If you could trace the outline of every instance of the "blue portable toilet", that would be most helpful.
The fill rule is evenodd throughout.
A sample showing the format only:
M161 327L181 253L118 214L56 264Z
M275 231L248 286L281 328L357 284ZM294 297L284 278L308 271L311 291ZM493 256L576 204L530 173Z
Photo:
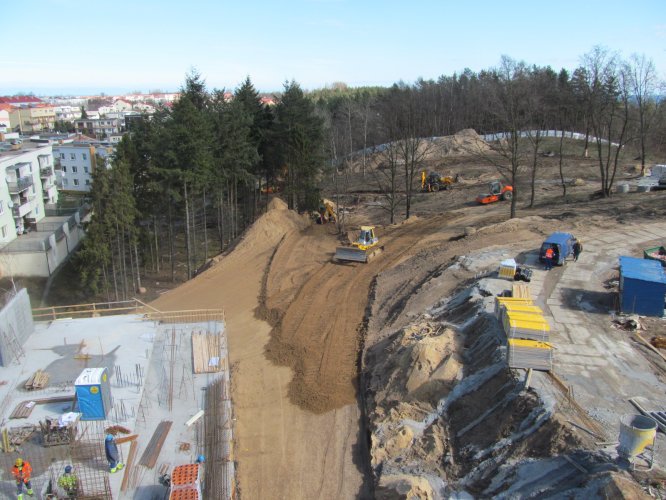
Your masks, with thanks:
M641 259L632 257L622 256L619 258L620 264L620 310L625 313L662 317L664 313L664 303L666 292L666 275L659 261Z
M81 420L85 421L96 420L105 420L112 406L112 402L109 378L107 368L85 368L75 382L75 389L79 410L81 413Z

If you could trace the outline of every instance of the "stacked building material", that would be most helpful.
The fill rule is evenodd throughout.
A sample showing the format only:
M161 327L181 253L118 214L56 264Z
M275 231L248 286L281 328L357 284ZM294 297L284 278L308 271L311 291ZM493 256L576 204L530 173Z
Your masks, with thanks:
M512 338L508 340L507 362L510 368L516 368L531 369L543 371L551 371L552 367L552 344L545 342Z
M552 346L549 342L550 338L550 326L544 316L541 308L534 305L531 299L515 297L508 298L504 297L496 297L495 313L502 326L508 341L507 358L509 367L550 371L552 367Z
M516 261L513 259L507 259L500 262L498 273L499 277L508 279L513 280L516 273L517 265Z
M198 463L193 464L181 465L174 468L171 477L171 486L169 500L201 500L202 498L200 479L200 468Z
M517 338L515 339L535 340L545 342L549 342L550 326L541 313L523 312L505 308L502 314L502 322L504 331L508 339Z
M512 298L527 299L531 299L531 294L529 285L524 283L512 283Z
M529 298L525 299L526 298L502 297L496 297L495 306L495 313L497 318L501 320L501 309L503 305L515 304L516 305L533 305L533 301Z

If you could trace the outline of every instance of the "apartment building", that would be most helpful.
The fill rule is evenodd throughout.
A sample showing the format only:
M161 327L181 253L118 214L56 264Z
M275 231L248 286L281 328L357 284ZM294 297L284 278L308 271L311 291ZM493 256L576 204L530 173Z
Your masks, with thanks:
M95 119L89 118L87 119L79 119L74 122L77 131L82 134L93 135L97 138L100 139L116 134L120 133L121 129L121 120L114 118L99 118Z
M67 105L63 105L54 107L57 121L66 121L73 122L73 121L81 118L81 111L80 107Z
M0 245L8 243L26 232L45 216L44 197L42 186L42 168L46 177L48 170L53 168L52 149L51 145L27 143L19 147L0 152L0 170L4 177L4 182L0 182ZM53 190L51 195L55 201L58 196Z
M81 192L89 192L92 184L92 175L97 165L96 150L95 146L88 143L79 143L75 142L70 144L53 145L53 154L56 164L56 182L62 191Z
M82 222L87 212L82 208L63 215L48 214L47 210L57 202L58 193L55 182L55 167L52 151L52 141L48 139L20 140L17 134L9 134L16 137L4 137L13 141L0 142L0 171L5 176L0 181L0 276L35 276L48 277L64 262L69 254L75 250L84 235Z
M12 105L13 110L9 113L10 123L10 128L23 134L28 134L54 130L56 117L55 108L51 105L43 103L42 104L20 105L18 106Z

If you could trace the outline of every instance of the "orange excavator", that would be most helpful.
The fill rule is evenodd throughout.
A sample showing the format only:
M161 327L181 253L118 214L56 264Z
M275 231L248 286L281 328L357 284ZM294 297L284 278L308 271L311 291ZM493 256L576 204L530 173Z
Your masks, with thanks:
M490 182L490 192L488 193L482 194L477 197L477 202L484 205L499 201L510 200L513 198L513 186L509 185L504 185L498 180Z

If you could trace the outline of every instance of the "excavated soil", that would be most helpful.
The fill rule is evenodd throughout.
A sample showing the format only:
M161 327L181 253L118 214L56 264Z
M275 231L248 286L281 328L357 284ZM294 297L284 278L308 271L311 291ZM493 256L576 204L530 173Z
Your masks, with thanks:
M648 217L663 218L666 208L658 195L628 195L618 199L589 201L596 164L567 167L587 180L571 188L570 206L561 204L556 184L539 184L539 200L534 210L521 209L522 220L506 222L508 205L477 207L472 201L488 180L497 176L493 168L463 159L456 165L456 143L449 143L446 167L464 176L451 192L416 195L413 201L414 218L403 224L387 225L387 214L376 206L377 195L360 193L347 224L375 224L385 251L367 264L336 264L331 260L339 239L333 225L313 226L276 198L230 254L216 258L212 267L186 284L162 296L152 304L162 310L225 308L230 348L239 492L243 498L396 498L428 498L448 480L466 480L465 489L488 497L507 489L506 482L493 482L493 475L521 475L523 470L501 468L511 456L537 458L572 448L576 444L555 413L541 423L541 430L484 456L474 456L496 439L514 435L542 404L528 391L488 416L487 422L458 436L473 416L470 407L479 411L499 396L509 396L516 383L506 373L457 398L444 417L431 415L442 396L456 390L457 382L481 373L497 361L493 342L485 344L473 333L489 329L483 314L460 330L476 307L467 300L447 309L446 299L474 284L497 259L515 255L514 247L535 243L564 224L581 235L590 227L605 227ZM622 477L599 476L597 491L631 490ZM555 460L551 467L571 488L579 484L570 464ZM584 455L575 459L596 472L597 459ZM404 464L426 464L418 477L406 471ZM417 346L423 319L428 326L425 345ZM541 486L522 481L516 494ZM416 432L402 420L426 421ZM451 329L437 328L440 322L450 323ZM471 133L466 133L468 142L478 141ZM405 458L401 466L390 457Z

